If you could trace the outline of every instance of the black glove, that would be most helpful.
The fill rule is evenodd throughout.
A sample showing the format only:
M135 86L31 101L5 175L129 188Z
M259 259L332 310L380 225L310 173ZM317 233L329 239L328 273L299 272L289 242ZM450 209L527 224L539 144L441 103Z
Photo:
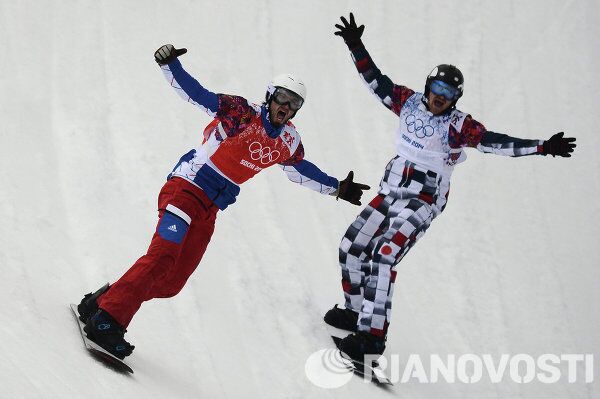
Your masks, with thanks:
M571 154L576 146L577 145L573 143L577 140L573 137L567 138L563 138L564 132L560 132L555 134L548 140L544 141L543 146L543 155L551 154L554 158L557 155L564 157L571 157Z
M365 28L364 24L358 27L354 19L353 13L350 13L350 22L347 21L344 16L340 17L342 22L344 26L337 24L334 26L340 30L333 33L342 37L349 48L351 49L357 46L361 43L361 37Z
M160 65L167 65L181 55L185 54L188 50L184 48L180 49L176 49L172 44L167 44L162 46L154 53L155 61Z
M370 189L370 186L364 184L356 183L352 181L354 175L352 170L344 180L340 181L337 194L336 199L340 198L349 202L355 205L361 205L360 201L363 191Z

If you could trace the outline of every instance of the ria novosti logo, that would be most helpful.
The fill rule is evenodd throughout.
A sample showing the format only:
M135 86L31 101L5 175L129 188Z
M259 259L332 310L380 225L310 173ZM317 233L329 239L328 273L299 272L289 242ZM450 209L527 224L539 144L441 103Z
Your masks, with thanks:
M521 384L535 382L547 384L563 382L573 383L580 382L588 384L594 382L594 354L542 354L537 356L522 353L518 354L464 354L460 355L450 354L443 356L434 353L424 359L418 354L411 354L401 361L399 354L393 354L387 357L367 356L365 362L377 359L380 367L389 376L392 383L437 383L441 382L473 384L481 381L495 383L516 383ZM306 361L305 372L310 381L321 388L338 388L350 381L352 374L352 363L346 359L335 349L323 349L312 354ZM363 381L370 382L372 376L367 372Z
M310 355L306 361L305 366L305 373L309 380L315 385L321 388L338 388L349 382L353 374L353 367L351 362L343 358L339 350L333 349L322 349Z

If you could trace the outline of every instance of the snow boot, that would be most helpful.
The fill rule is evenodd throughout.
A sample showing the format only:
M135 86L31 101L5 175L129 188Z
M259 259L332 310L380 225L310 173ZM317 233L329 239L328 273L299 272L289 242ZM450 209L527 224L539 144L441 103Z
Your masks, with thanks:
M124 340L124 335L126 330L113 319L107 312L102 309L98 309L97 313L90 318L84 328L88 338L93 341L107 351L121 360L132 353L134 346Z
M343 308L345 309L338 308L337 303L333 308L328 311L327 312L324 317L324 321L328 324L334 327L353 332L357 330L357 323L359 314L351 309Z
M89 318L96 314L98 310L98 306L97 301L99 297L107 291L110 287L109 283L107 283L95 292L86 294L77 307L79 315L79 319L84 323L88 322Z
M358 332L351 334L344 338L339 342L338 348L353 359L362 362L364 362L365 355L382 355L385 349L385 338L376 336L364 331L358 331Z

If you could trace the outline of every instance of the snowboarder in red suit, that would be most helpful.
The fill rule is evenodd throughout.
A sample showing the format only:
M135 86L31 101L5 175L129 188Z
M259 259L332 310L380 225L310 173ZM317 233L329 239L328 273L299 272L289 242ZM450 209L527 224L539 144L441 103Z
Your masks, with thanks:
M240 190L240 185L267 167L278 165L291 181L326 195L331 195L359 206L362 191L370 187L354 182L352 170L342 182L324 172L304 158L304 148L299 134L291 121L306 100L306 88L300 79L290 74L277 75L268 86L263 104L254 104L239 96L214 93L205 88L184 70L178 57L186 53L187 49L177 49L172 45L164 45L155 52L155 60L159 65L167 81L182 98L215 118L205 129L202 143L182 156L170 174L158 197L159 221L147 252L112 285L106 285L95 292L85 295L78 307L80 318L86 324L84 329L90 339L121 359L131 354L134 347L124 339L125 330L143 302L156 298L168 298L178 294L201 260L213 233L217 213L234 203Z

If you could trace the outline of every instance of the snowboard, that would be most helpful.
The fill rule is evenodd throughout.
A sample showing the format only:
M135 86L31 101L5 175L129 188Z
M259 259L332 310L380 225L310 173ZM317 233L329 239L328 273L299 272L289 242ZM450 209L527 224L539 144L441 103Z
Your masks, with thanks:
M353 359L339 349L339 343L343 337L337 335L337 331L343 331L328 325L327 326L331 337L343 358L352 363L352 371L356 374L364 378L370 377L372 382L382 385L393 385L390 379L377 363L371 364L367 364Z
M70 304L70 308L77 324L81 336L85 347L90 354L95 358L101 361L110 368L123 373L134 373L133 369L123 361L108 352L94 342L89 339L83 329L85 325L79 318L79 315L77 309L77 305L73 304Z

